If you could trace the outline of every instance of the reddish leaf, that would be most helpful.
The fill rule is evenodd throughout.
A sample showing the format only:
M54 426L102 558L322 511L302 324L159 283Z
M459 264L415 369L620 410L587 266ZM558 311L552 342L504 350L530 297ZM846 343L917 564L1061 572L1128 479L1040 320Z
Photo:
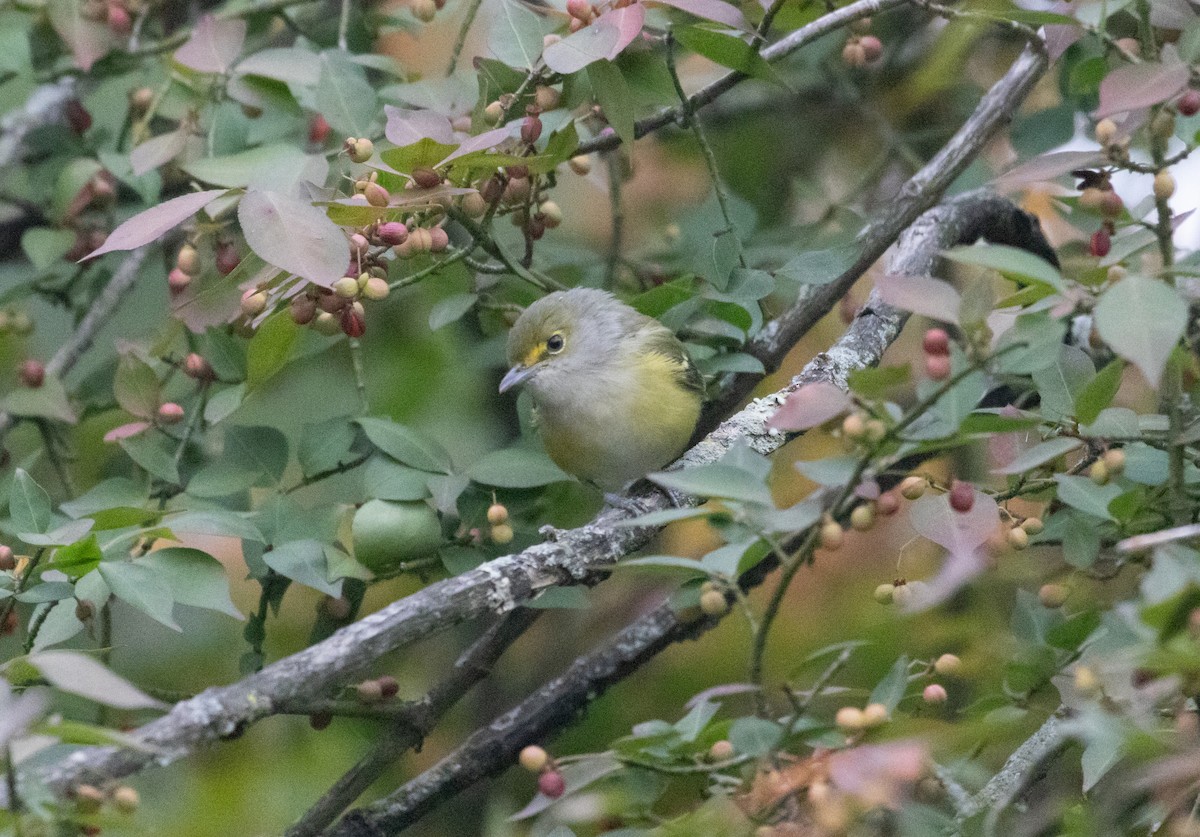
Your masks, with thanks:
M253 251L265 261L317 284L329 286L344 274L349 258L349 245L342 230L327 218L325 212L309 203L277 193L251 190L245 194L239 204L238 217L247 242Z
M55 31L69 47L77 66L85 72L89 71L94 63L117 46L118 40L116 35L102 22L91 20L82 16L82 3L77 0L52 0L47 4L46 9L51 25Z
M830 780L840 791L855 796L870 796L873 805L882 803L893 807L908 799L908 787L918 781L927 770L929 755L927 746L919 742L895 741L876 745L862 745L841 750L831 754L828 761Z
M636 4L627 7L608 11L591 24L566 38L553 44L544 51L543 58L547 66L556 72L567 74L573 73L598 60L612 60L640 34L644 22L645 8Z
M951 508L948 494L927 494L912 503L909 514L911 524L919 534L953 553L969 553L982 545L997 528L999 519L998 505L992 497L975 490L975 500L969 512L957 512Z
M184 150L189 135L183 128L156 136L140 144L130 152L130 163L134 175L141 176L172 160Z
M1113 69L1101 82L1099 90L1100 105L1093 115L1097 118L1145 108L1174 98L1187 86L1190 72L1187 64L1178 61L1173 63L1158 63L1124 64Z
M103 442L111 443L134 436L141 433L150 427L150 423L143 421L137 421L117 426L106 433L103 438Z
M885 302L897 308L926 316L935 320L957 324L961 302L961 298L957 290L947 282L928 276L913 276L887 273L876 281L876 289Z
M769 422L769 426L783 430L804 430L821 424L837 416L851 408L852 402L849 396L834 384L823 382L817 382L805 385L791 394L785 402L776 412Z
M721 0L655 0L655 2L674 7L698 17L724 24L728 26L748 31L750 27L741 11L734 6Z
M173 57L176 62L198 72L215 74L228 72L239 56L244 44L247 25L245 20L239 19L219 20L211 15L204 15L198 21L190 39L175 52Z
M436 164L435 168L439 168L452 161L464 155L493 148L514 134L506 127L501 127L469 138L443 160Z
M453 145L455 141L450 121L446 116L429 110L410 110L387 105L384 108L386 116L385 137L399 147L405 147L424 139L428 138L445 145Z
M1043 154L1015 167L997 178L996 185L1000 190L1009 190L1031 183L1052 180L1071 171L1092 166L1104 160L1104 152L1096 151L1066 151Z
M174 198L140 213L127 220L110 233L104 244L84 258L89 259L112 251L131 250L155 240L197 212L226 191L218 189L193 193Z

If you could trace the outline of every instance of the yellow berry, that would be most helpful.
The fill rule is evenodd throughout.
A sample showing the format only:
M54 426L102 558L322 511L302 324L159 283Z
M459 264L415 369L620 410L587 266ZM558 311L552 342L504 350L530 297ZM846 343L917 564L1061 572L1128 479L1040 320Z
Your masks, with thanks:
M709 760L716 762L725 761L733 757L735 753L735 749L730 741L722 739L717 741L712 744L709 750L708 755Z
M866 422L862 415L858 413L852 413L843 420L842 427L842 432L845 437L852 440L857 440L863 438L866 433Z
M1114 448L1105 452L1102 459L1110 474L1115 475L1119 475L1124 471L1126 463L1126 455L1124 451L1120 449Z
M591 170L592 165L589 155L579 155L568 160L568 165L575 174L582 175L587 175Z
M715 589L704 592L700 597L700 607L705 616L718 617L725 615L730 609L729 604L724 594Z
M875 521L874 505L868 502L860 504L853 509L850 516L851 527L857 531L867 531L872 528Z
M1044 523L1039 517L1028 517L1021 524L1022 529L1032 536L1039 534L1044 530Z
M507 508L502 504L498 503L494 503L487 510L487 522L493 526L496 526L508 522L509 514Z
M506 524L491 526L490 535L492 542L498 545L505 545L511 542L514 538L514 530L510 525Z
M1045 584L1039 589L1038 596L1040 602L1044 607L1052 609L1060 607L1064 604L1068 597L1070 591L1066 586L1058 584Z
M1009 546L1015 550L1023 550L1027 548L1030 540L1028 532L1024 529L1020 527L1015 527L1008 530L1006 537Z
M1096 485L1104 485L1108 483L1110 479L1110 470L1102 458L1093 463L1089 469L1089 477Z
M1116 136L1117 132L1117 127L1114 121L1106 118L1098 122L1095 128L1095 136L1097 141L1102 145L1106 146L1112 143Z
M862 710L855 707L846 706L839 709L835 717L835 724L844 731L849 732L855 732L864 729L866 725L866 719Z
M538 773L542 771L549 762L549 755L546 750L539 746L535 745L530 745L521 750L519 756L519 763L522 768L532 773Z
M947 653L938 657L934 664L934 671L940 675L947 676L956 674L960 671L962 666L961 659L956 655Z
M1175 179L1169 171L1163 169L1156 173L1153 182L1153 191L1157 200L1167 200L1173 195L1176 187Z
M890 719L890 715L886 706L880 703L871 703L866 706L863 712L864 723L867 728L872 728L880 726L884 724Z
M842 545L844 541L844 531L840 524L832 520L830 520L822 525L819 535L819 543L822 548L833 551L839 549Z
M900 483L899 490L902 496L909 500L915 500L921 497L927 491L929 484L925 478L916 476L911 476L906 478Z
M886 605L892 603L893 599L894 586L890 583L877 585L873 593L873 597L878 603Z

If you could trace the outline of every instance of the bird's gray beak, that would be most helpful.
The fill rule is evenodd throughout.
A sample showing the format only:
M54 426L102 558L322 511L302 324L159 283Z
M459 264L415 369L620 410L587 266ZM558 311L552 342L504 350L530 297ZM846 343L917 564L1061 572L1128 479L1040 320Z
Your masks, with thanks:
M499 393L503 393L523 383L533 377L537 370L537 366L528 366L518 365L511 368L505 375L501 381L499 387Z

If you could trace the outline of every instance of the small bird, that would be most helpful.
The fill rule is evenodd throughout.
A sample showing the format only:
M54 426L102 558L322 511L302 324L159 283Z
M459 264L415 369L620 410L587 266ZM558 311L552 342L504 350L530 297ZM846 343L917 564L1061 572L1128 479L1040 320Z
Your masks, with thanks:
M508 335L507 354L511 367L500 383L499 392L527 383L534 403L536 425L550 458L563 470L608 492L615 492L673 460L683 451L697 424L704 396L704 379L678 338L660 322L640 313L607 292L585 287L551 293L530 305L517 320Z

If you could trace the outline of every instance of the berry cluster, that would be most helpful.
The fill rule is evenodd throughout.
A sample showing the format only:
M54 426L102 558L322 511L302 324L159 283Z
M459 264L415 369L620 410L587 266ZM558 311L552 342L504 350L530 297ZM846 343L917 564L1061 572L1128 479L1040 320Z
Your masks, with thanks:
M865 67L878 61L882 55L883 47L881 40L872 33L872 18L865 17L853 22L850 26L850 34L844 46L841 54L843 62L849 66L859 68Z
M553 759L543 747L531 745L522 749L518 757L518 761L521 767L530 772L538 774L538 789L545 796L552 799L557 799L565 793L566 787L565 780Z

